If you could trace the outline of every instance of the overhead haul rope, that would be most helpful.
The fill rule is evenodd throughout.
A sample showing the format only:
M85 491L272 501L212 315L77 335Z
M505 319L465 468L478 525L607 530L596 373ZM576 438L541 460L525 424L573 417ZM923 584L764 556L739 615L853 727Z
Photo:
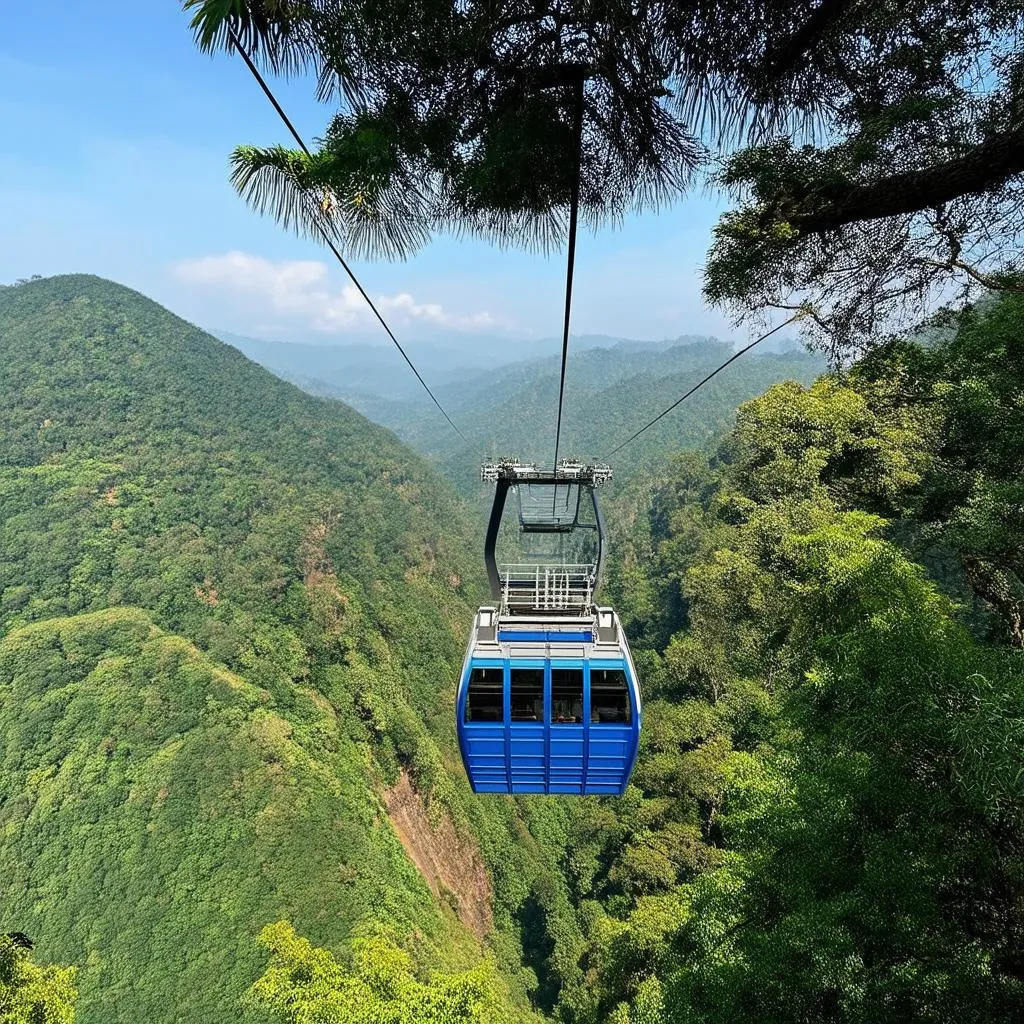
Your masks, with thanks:
M729 365L761 342L785 327L806 315L808 310L802 309L792 317L763 334L733 355L695 385L680 398L638 430L625 441L609 452L603 459L609 459L634 441L652 426L671 412L707 383L715 376Z
M315 207L316 211L313 223L325 243L346 273L426 392L448 423L464 442L470 443L462 431L458 428L427 384L340 252L326 228L319 219L319 209ZM233 46L242 57L252 75L301 149L308 158L312 155L239 39L233 28L228 25L228 34Z
M561 360L559 394L553 467L557 472L569 337L572 293L575 258L582 157L582 135L584 111L584 77L582 71L578 79L575 98L574 145L574 158L575 162L571 193L563 334Z

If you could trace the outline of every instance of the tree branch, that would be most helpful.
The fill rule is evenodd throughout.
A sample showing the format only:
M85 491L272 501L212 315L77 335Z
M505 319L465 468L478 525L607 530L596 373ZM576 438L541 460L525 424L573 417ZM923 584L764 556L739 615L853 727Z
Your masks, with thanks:
M819 6L813 11L805 22L792 35L766 50L762 66L764 75L773 82L777 82L792 70L797 63L818 40L860 2L860 0L822 0Z
M1020 594L1021 588L1012 586L1010 578L1016 581L1016 577L996 570L976 556L963 555L961 559L967 578L974 592L993 608L1002 619L1010 635L1010 645L1017 647L1024 647L1024 598Z
M804 235L822 233L855 222L915 213L927 208L940 206L965 194L988 192L1000 186L1013 176L1024 173L1024 119L1012 129L993 135L958 158L941 162L924 169L898 173L869 184L834 186L803 196L785 196L774 207L769 219L786 221Z
M1024 293L1024 283L989 275L960 260L952 260L945 262L920 257L913 260L915 264L949 272L959 270L989 290L1003 292Z
M502 61L490 54L481 58L480 65L495 72L499 76L504 77L522 87L527 83L535 89L574 86L578 83L581 77L585 80L596 76L596 71L590 64L579 62L566 62L530 67L525 67Z
M1024 292L1024 280L1014 280L1005 275L987 274L968 263L962 258L963 242L961 237L950 223L944 210L939 208L931 222L932 229L944 239L949 249L948 258L944 260L919 257L912 260L914 264L948 272L960 271L989 290L1018 293Z

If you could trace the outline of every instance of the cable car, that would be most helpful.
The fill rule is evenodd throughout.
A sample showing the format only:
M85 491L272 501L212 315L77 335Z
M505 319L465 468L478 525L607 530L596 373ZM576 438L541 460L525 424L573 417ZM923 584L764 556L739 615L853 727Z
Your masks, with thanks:
M471 631L457 697L458 736L463 762L474 793L596 794L622 795L634 767L639 742L641 710L637 676L620 620L612 608L597 606L593 598L604 554L604 525L594 488L610 478L610 469L564 459L554 471L521 465L512 459L483 465L482 478L497 485L485 545L485 558L495 605L479 608ZM518 546L518 561L499 563L496 550L501 542ZM504 509L510 492L517 498L519 520L510 527Z

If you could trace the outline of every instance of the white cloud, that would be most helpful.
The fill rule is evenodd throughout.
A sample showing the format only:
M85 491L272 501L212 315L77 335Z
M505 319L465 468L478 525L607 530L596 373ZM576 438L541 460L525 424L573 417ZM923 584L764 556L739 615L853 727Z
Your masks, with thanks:
M374 321L373 315L355 286L348 284L339 287L331 281L328 266L321 261L303 260L272 261L239 251L233 251L223 255L184 260L172 266L172 273L179 282L204 291L218 293L231 305L243 301L249 313L265 319L284 320L323 333L340 333L353 328L366 327ZM418 302L410 293L402 292L392 296L371 296L385 319L401 324L417 322L445 328L473 330L498 326L498 321L487 311L468 314L451 313L436 302Z

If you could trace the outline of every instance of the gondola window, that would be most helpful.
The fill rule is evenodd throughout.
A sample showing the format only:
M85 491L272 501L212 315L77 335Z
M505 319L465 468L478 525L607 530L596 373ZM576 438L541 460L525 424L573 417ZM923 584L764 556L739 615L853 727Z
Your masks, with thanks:
M511 721L531 721L544 722L544 670L540 668L512 668L511 673Z
M503 672L501 668L493 667L477 667L472 670L469 686L465 718L466 722L500 722L504 721L503 706Z
M552 668L552 725L573 724L583 724L583 670L579 668L568 668L556 669Z
M591 671L591 724L631 724L631 709L625 672L621 669L597 669Z

